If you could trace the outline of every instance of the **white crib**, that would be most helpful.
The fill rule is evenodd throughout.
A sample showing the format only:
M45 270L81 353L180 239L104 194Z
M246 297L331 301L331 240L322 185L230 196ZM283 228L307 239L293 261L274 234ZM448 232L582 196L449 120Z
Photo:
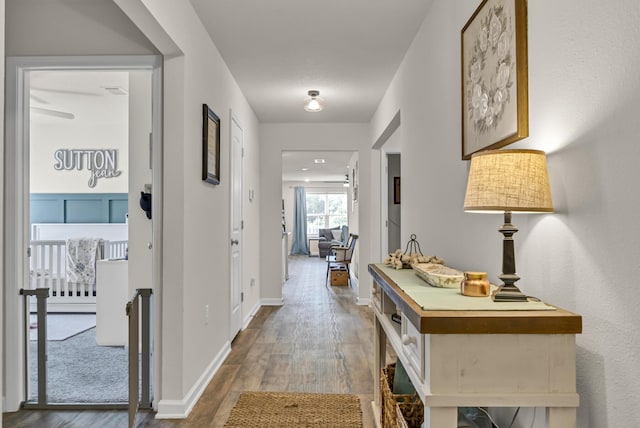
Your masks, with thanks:
M96 312L96 291L95 284L77 283L67 281L66 268L66 239L82 237L95 237L101 239L96 259L124 259L127 251L127 224L33 224L32 229L32 239L30 243L30 288L49 288L49 298L47 302L49 312ZM124 236L125 239L109 240L108 238L120 238Z

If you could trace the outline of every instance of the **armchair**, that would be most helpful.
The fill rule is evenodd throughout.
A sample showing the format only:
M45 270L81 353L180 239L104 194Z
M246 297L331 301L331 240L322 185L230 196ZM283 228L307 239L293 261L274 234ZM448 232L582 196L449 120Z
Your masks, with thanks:
M346 246L349 239L349 235L348 226L345 225L327 229L319 229L319 240L318 244L319 252L319 257L323 258L330 254L332 246Z

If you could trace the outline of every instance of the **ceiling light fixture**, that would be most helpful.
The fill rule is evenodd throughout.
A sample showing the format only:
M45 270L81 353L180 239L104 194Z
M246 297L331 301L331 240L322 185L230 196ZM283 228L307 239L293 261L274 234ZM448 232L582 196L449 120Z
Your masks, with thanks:
M317 164L323 164L325 163L325 159L317 158L319 159L314 159L314 163Z
M324 106L324 99L319 96L319 90L308 90L308 96L304 100L304 109L309 112L319 112L323 110Z

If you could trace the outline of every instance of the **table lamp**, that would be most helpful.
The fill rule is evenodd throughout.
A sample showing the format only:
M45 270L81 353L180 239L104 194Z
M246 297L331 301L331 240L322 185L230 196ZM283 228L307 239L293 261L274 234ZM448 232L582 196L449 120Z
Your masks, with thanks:
M476 153L472 156L464 205L465 212L486 212L504 213L504 224L498 231L504 235L503 249L502 273L498 278L504 283L491 295L495 302L515 302L528 301L526 297L514 283L520 279L516 274L513 235L519 230L511 224L511 213L546 213L553 212L553 208L547 170L545 152L535 150L490 150Z

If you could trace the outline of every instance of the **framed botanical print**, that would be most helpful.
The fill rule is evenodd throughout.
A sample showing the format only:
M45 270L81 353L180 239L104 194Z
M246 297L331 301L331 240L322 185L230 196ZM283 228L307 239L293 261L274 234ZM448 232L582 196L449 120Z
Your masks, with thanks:
M477 9L461 31L462 79L462 159L469 159L473 153L484 150L500 148L528 136L528 73L527 50L527 0L484 0Z

